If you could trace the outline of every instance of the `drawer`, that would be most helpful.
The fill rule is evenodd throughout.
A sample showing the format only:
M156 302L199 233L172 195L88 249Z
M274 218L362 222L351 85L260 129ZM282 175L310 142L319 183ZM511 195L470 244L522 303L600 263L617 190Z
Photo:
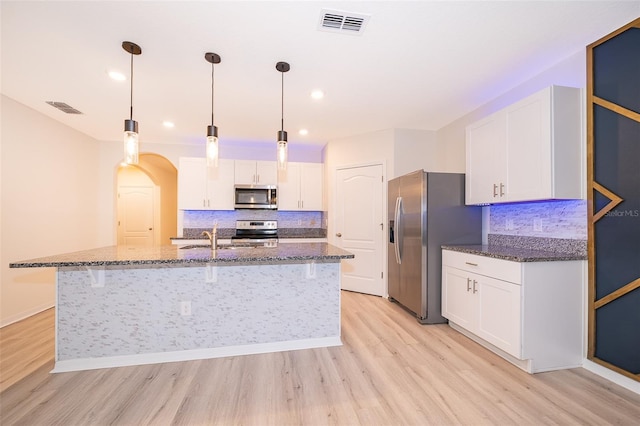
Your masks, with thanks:
M477 255L447 250L442 250L442 261L443 265L506 281L517 284L522 284L522 265L521 263Z
M328 242L327 238L284 238L280 237L278 240L278 243L282 243L286 244L291 243L326 243Z

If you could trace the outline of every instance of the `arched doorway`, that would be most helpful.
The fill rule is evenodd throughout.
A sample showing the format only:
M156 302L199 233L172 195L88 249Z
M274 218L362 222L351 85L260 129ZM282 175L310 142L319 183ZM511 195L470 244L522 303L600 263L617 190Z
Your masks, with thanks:
M116 189L116 217L117 245L159 245L172 243L170 238L177 235L177 170L173 164L164 157L156 154L140 154L139 163L135 165L119 166L117 170Z

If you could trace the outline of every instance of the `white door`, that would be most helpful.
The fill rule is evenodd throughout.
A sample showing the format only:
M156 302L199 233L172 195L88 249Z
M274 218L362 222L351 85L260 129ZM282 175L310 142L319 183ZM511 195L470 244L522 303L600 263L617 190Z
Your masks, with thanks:
M384 236L383 205L383 193L384 185L382 164L368 166L338 169L336 175L336 221L334 242L338 246L354 254L356 258L343 260L341 270L341 281L342 289L381 296L385 295L385 289L383 275L383 268L385 263L383 247Z
M153 246L154 242L154 201L153 199L154 187L140 187L132 186L130 187L120 187L118 197L118 244L125 245Z

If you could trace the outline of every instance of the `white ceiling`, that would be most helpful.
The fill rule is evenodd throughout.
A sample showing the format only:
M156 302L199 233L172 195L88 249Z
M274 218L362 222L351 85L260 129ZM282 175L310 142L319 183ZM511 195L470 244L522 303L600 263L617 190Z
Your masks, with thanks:
M294 1L179 1L41 2L1 1L1 93L99 140L121 140L124 120L129 114L129 81L117 83L107 76L107 70L117 69L129 76L130 55L120 47L123 40L133 41L142 47L142 55L134 57L133 118L139 122L141 143L203 143L211 112L211 66L203 57L209 51L219 54L223 61L215 67L215 119L221 141L274 141L280 126L281 74L274 68L277 61L289 62L292 70L284 75L284 117L290 143L323 144L330 140L382 129L399 128L437 130L583 48L590 43L640 16L640 1L370 1L336 2ZM372 16L361 36L317 31L323 7ZM64 101L84 114L68 116L44 102ZM321 102L310 99L310 91L321 88L327 95ZM161 126L164 119L177 124L172 130ZM308 128L308 136L297 135L300 128Z

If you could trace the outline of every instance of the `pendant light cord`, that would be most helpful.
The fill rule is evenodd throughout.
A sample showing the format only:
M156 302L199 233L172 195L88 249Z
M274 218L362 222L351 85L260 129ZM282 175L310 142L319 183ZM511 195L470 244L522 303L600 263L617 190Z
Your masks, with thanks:
M213 126L213 77L213 70L214 66L213 65L213 60L211 63L211 126Z
M281 131L284 131L284 72L281 71L282 82L281 83Z
M133 53L131 53L130 70L130 120L132 120L133 112L133 57Z

